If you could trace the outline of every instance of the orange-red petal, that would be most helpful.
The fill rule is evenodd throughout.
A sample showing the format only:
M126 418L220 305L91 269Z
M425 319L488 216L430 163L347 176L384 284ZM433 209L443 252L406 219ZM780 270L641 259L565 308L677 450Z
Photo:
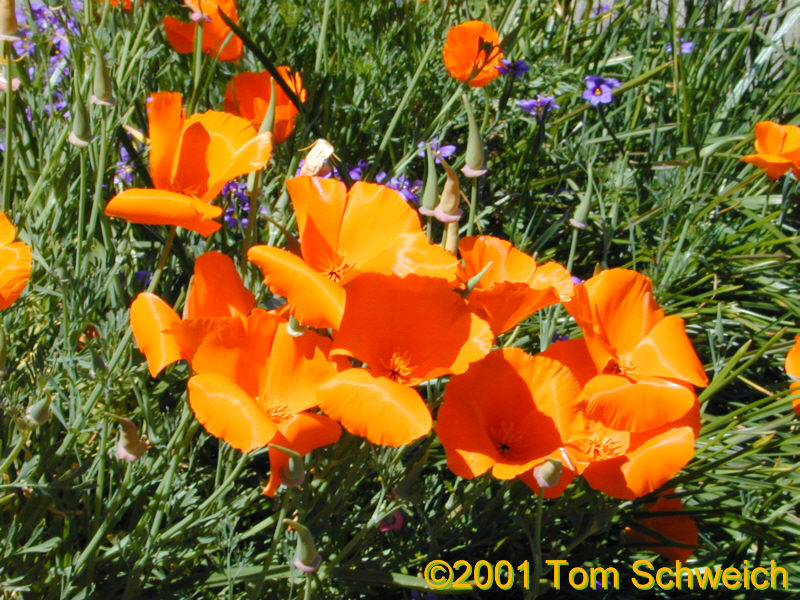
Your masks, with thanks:
M226 441L234 448L246 452L266 445L273 439L278 431L275 424L258 406L254 399L233 382L224 376L212 374L195 375L188 381L189 401L196 418L210 434Z
M429 411L419 394L412 388L394 382L383 377L373 377L366 369L350 369L337 375L318 389L319 406L328 415L342 424L349 432L367 439L374 444L396 446L407 444L428 433L431 429L432 419Z
M194 275L186 303L186 314L187 318L202 317L225 317L249 314L255 305L255 297L244 285L231 258L219 252L213 251L204 254L197 258L194 265Z
M671 560L685 562L690 558L698 544L698 529L694 520L687 515L673 514L662 515L659 513L678 513L683 511L683 505L680 498L666 496L674 491L668 490L653 503L648 503L643 506L646 514L636 520L633 527L626 528L624 534L627 542L662 555ZM655 537L653 532L680 545L668 545L662 539ZM638 524L642 529L637 528Z
M0 309L5 309L18 299L29 280L32 266L32 260L31 249L28 245L21 242L14 242L0 249Z
M683 319L672 314L657 323L628 356L635 366L631 373L635 375L647 375L684 381L699 387L704 387L709 383L704 368L686 334Z
M219 229L221 224L212 220L222 214L222 208L200 202L190 197L181 194L160 189L131 188L120 193L113 197L106 206L105 215L112 217L120 217L132 223L159 225L174 225L197 232L206 237Z
M310 327L338 329L344 309L345 301L345 293L343 288L312 269L299 257L279 248L258 245L250 248L247 255L249 260L259 266L264 276L264 280L274 294L286 298L292 313L299 322Z
M148 369L152 377L156 377L166 366L183 358L180 346L174 336L167 331L180 322L180 317L169 305L156 295L148 292L143 292L136 297L131 305L130 312L130 322L134 338L141 352L145 355L148 365Z
M171 189L173 164L175 160L183 129L184 120L181 94L176 92L158 92L151 95L147 100L146 104L148 120L150 147L149 157L151 178L155 187L166 190Z
M499 43L499 37L496 31L489 25L481 21L473 20L452 27L449 31L443 49L443 56L444 64L451 76L473 87L482 87L498 76L501 72L494 68L501 65L500 61L503 56Z

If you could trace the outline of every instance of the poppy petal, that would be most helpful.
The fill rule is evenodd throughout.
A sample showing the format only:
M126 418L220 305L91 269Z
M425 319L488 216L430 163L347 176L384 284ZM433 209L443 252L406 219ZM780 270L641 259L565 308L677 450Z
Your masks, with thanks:
M169 329L181 321L179 316L169 305L156 295L148 292L142 292L134 300L130 308L130 322L134 338L140 350L146 357L149 372L152 377L156 377L166 366L183 358L180 346L174 336L168 333Z
M274 294L286 298L291 308L292 313L299 322L310 327L338 329L344 309L345 301L344 289L312 269L299 257L279 248L257 245L248 250L248 259L260 267L264 276L264 280Z
M220 223L212 220L222 214L222 208L204 203L184 195L160 189L131 188L120 193L113 197L106 206L105 214L110 217L120 217L132 223L159 225L173 225L197 232L206 237L220 228Z
M5 214L0 211L0 246L6 246L12 243L16 236L16 229Z
M787 354L785 361L785 370L791 377L800 378L800 336L795 336L795 343L794 345Z
M214 374L194 375L188 382L189 401L196 418L210 434L227 442L234 448L246 452L262 447L270 442L278 431L272 420L259 408L254 399L226 377Z
M599 421L612 429L639 432L651 430L684 417L696 404L697 400L693 391L680 383L657 378L638 376L634 379L615 375L598 375L590 380L584 387L584 393L589 399L586 410L586 417Z
M21 242L14 242L0 249L0 309L5 309L18 299L29 280L32 264L31 247Z
M194 275L186 303L186 316L190 318L199 317L225 317L249 314L255 305L255 297L244 285L231 258L219 252L213 251L204 254L197 258L194 265Z
M328 415L339 422L352 434L364 437L374 444L392 446L403 446L428 433L431 429L432 419L429 411L422 399L414 389L381 377L373 377L366 369L350 369L339 374L318 389L319 406Z
M630 360L636 365L632 373L673 379L688 382L698 387L704 387L709 383L704 369L686 333L683 319L674 315L666 317L655 325L629 356Z
M147 100L147 111L150 145L149 159L150 163L150 173L153 184L156 188L171 189L172 170L183 128L182 95L176 92L158 92L151 95Z
M197 24L193 22L183 22L171 16L166 16L162 21L167 41L173 50L181 54L188 54L193 51L195 32Z

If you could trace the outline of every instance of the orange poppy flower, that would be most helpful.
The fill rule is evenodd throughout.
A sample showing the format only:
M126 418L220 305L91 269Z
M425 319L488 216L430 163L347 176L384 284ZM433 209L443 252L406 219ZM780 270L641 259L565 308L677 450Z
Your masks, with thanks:
M518 322L544 307L569 300L572 296L573 288L572 278L565 268L553 262L538 266L533 258L513 247L510 242L491 236L466 237L459 242L458 249L463 262L458 273L460 281L465 283L478 274L489 264L489 268L466 298L471 308L489 323L494 334L498 335L514 327Z
M165 302L154 294L147 292L140 293L131 304L130 322L137 345L145 355L151 376L155 377L168 365L179 360L190 360L205 336L215 329L224 325L225 319L242 317L249 314L255 306L255 298L244 286L232 261L229 257L218 252L209 252L199 257L195 262L193 279L187 299L184 320Z
M247 258L258 265L273 293L286 298L293 314L301 323L312 327L338 329L344 307L344 287L358 275L365 272L392 273L402 276L411 273L454 280L457 260L439 246L429 244L421 228L418 215L403 199L398 192L384 186L357 181L349 191L341 181L302 176L287 181L287 188L296 212L302 258L283 249L261 245L250 247Z
M572 429L585 401L578 382L568 369L556 361L540 356L531 356L517 348L503 348L494 351L473 365L462 375L454 375L447 386L443 403L439 410L436 431L446 451L449 468L460 477L473 478L491 468L494 478L511 479L529 470L572 438Z
M800 378L800 336L795 336L796 343L787 354L785 361L785 369L788 375L794 378ZM793 407L796 413L800 414L800 382L795 381L791 383L790 387L793 394Z
M268 71L255 73L249 72L238 74L229 82L225 93L224 110L247 119L256 129L260 129L261 125L270 103L272 77ZM292 134L298 109L291 101L283 89L276 85L276 102L272 134L274 143L282 143ZM289 66L276 67L282 78L303 103L306 99L306 91L303 87L302 79L299 73L292 73Z
M783 125L769 121L764 121L755 124L755 145L756 153L741 157L741 161L751 163L764 170L767 178L777 179L784 175L791 168L796 177L800 178L800 127L789 125Z
M654 299L651 282L647 277L630 270L614 269L603 272L574 288L575 296L565 305L584 332L586 348L598 373L585 384L584 392L589 399L586 416L615 429L636 432L648 431L681 418L694 408L697 401L692 386L704 387L709 381L685 331L683 319L676 316L665 316Z
M0 309L8 308L18 298L29 281L32 264L31 248L26 244L15 240L17 230L4 213L0 212Z
M369 367L344 370L318 390L319 406L327 414L342 423L347 430L376 444L401 446L429 432L431 425L431 416L423 400L411 386L451 373L463 373L471 363L483 357L490 349L493 337L487 323L470 312L462 298L450 288L446 280L410 275L402 278L367 272L354 280L347 288L347 296L340 328L334 339L331 355L351 357L363 362Z
M260 134L244 119L224 112L210 111L185 118L182 111L182 99L180 93L160 92L148 97L147 108L150 136L150 174L156 189L131 188L114 196L106 207L106 215L123 218L134 223L176 225L208 236L222 226L213 219L221 215L222 208L210 204L227 182L236 177L266 166L272 150L269 133Z
M500 47L499 35L489 24L476 20L472 20L450 28L443 49L443 59L448 72L456 79L463 82L472 87L482 87L501 74L496 67L501 65L500 60L504 57Z
M233 22L238 23L238 15L235 0L184 0L185 5L193 11L191 23L184 22L169 16L165 17L162 21L168 43L177 52L183 54L193 53L194 47L194 39L198 22L202 23L202 52L223 61L237 61L242 57L243 43L225 23L219 15L220 11L224 12Z
M637 519L632 527L627 527L624 533L626 541L632 545L639 546L657 553L671 560L685 562L690 558L698 544L698 530L695 521L687 515L661 513L679 513L684 511L681 498L671 497L675 490L666 490L655 502L647 503L643 506L644 511L649 514ZM678 543L681 546L672 546L665 543L664 539ZM658 534L658 538L653 535Z

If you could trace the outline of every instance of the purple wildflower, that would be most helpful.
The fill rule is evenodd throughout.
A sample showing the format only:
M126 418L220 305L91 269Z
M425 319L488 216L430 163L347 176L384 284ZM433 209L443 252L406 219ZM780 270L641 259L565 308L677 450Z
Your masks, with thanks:
M230 181L221 189L221 194L229 199L223 214L223 222L227 227L232 228L238 225L245 229L249 222L247 215L250 209L250 199L246 192L246 185L235 181ZM237 214L243 214L244 216L237 218Z
M620 82L614 78L606 78L596 75L590 75L585 77L586 90L582 93L582 98L588 101L594 106L601 104L610 104L613 100L612 89L620 87Z
M602 14L611 10L611 5L605 3L601 3L591 11L593 16L598 16Z
M683 38L679 38L679 54L691 54L694 46L694 42L685 40ZM668 42L666 46L666 50L668 53L672 53L673 49L672 43Z
M564 334L560 334L557 332L553 334L553 336L551 342L552 343L569 340L569 335Z
M451 156L456 152L457 148L455 145L445 144L447 145L442 145L439 140L438 136L434 136L427 144L430 146L431 150L434 155L436 164L440 164L440 158L447 158ZM418 150L417 155L424 158L426 155L425 150L426 142L419 142L417 146L419 150Z
M540 118L544 117L547 113L560 107L556 102L554 97L537 95L535 99L521 100L517 101L517 105L523 112Z
M124 184L131 185L133 181L134 168L128 152L124 146L120 146L119 150L120 156L120 160L116 162L114 181L115 185L120 186Z
M423 182L420 180L411 181L407 176L401 175L390 178L386 183L383 183L387 175L385 172L381 171L375 176L375 181L399 192L408 202L415 203L419 203L419 193L423 186Z
M134 274L135 278L140 286L145 287L150 283L152 275L152 271L145 269L141 270L137 270Z
M501 74L508 75L515 77L520 77L530 70L530 66L523 60L515 61L512 62L504 58L500 60L501 64L495 67Z
M361 180L363 176L365 171L369 168L369 162L365 160L359 160L356 167L350 168L349 173L350 179L354 181Z

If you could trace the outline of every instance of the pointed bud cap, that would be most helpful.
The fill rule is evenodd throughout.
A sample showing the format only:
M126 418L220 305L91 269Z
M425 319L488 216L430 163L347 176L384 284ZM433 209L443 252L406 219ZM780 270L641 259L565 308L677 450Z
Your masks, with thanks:
M435 161L434 156L429 144L426 144L425 150L426 152L426 178L422 196L420 212L428 216L433 216L433 210L437 203L438 192L437 177L435 166Z
M379 528L381 532L386 532L400 529L404 522L404 516L399 510L395 510L393 513L381 520Z
M299 453L289 448L270 443L269 448L277 450L289 456L289 461L287 465L282 468L280 472L282 483L289 487L296 487L302 485L305 479L305 472L304 457Z
M582 196L581 200L575 211L573 218L570 219L570 225L579 229L584 229L587 227L591 201L589 193L585 192Z
M464 175L471 178L479 177L483 175L488 171L485 167L485 163L482 138L467 95L462 95L466 110L468 119L469 133L466 151L465 164L461 170Z
M90 98L90 102L94 104L106 107L112 107L117 102L113 96L113 90L105 59L102 52L97 51L95 65L93 94Z
M267 110L260 126L259 133L272 132L274 128L275 115L276 109L276 88L274 79L270 77L270 101Z
M297 534L297 545L295 557L293 563L296 568L305 573L312 573L317 571L322 561L322 557L317 551L315 547L313 538L309 530L303 525L293 520L285 519L282 522L295 530Z
M119 422L120 426L120 435L116 450L116 454L117 458L130 462L134 462L144 454L149 447L149 443L138 435L138 431L136 425L129 419L108 413L105 413Z
M45 397L45 398L29 406L26 411L24 419L24 423L30 428L34 428L45 424L49 419L51 415L50 408L50 397Z
M561 477L562 465L559 460L549 458L533 469L534 478L539 486L543 489L551 488L557 485Z
M72 129L68 137L69 142L78 147L84 147L88 146L92 139L92 134L89 116L84 103L76 93L76 98L73 107L73 116Z

